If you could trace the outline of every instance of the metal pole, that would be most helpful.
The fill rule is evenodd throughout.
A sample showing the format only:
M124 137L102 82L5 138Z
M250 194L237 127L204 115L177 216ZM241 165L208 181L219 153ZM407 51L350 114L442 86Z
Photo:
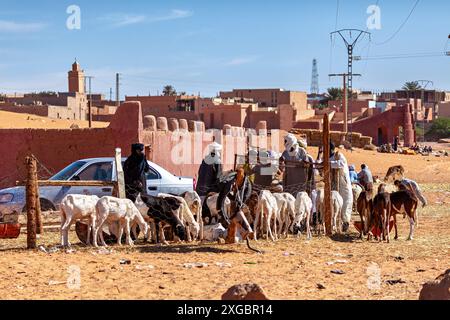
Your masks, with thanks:
M344 84L343 91L343 99L344 125L344 133L348 134L348 102L347 83L347 77L344 73L343 78L343 86Z
M120 79L120 75L118 72L116 75L116 107L119 107L120 105L120 95L119 90L120 85L119 83Z
M92 94L91 85L91 81L93 77L89 77L89 106L88 104L89 110L89 128L92 128Z

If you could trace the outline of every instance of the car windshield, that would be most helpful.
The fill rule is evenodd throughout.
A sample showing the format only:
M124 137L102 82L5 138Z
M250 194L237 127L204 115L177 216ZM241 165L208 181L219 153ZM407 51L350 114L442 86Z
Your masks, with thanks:
M67 180L75 174L80 168L84 166L87 162L83 161L78 161L73 163L49 179L49 180L58 181L65 181Z

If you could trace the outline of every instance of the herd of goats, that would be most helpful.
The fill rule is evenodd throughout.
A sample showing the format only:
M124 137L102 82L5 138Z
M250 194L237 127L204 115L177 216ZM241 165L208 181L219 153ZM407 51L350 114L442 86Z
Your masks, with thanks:
M135 240L142 231L146 241L151 240L157 244L166 243L165 229L169 228L169 234L176 240L184 241L203 240L216 240L212 234L214 226L220 223L227 231L220 236L228 243L234 243L241 239L246 240L250 250L249 239L267 238L273 241L291 234L298 235L305 231L307 240L312 239L312 230L319 235L325 231L324 214L325 210L324 201L325 191L319 188L312 198L305 192L298 192L295 197L289 193L273 193L269 190L253 191L249 180L242 169L233 173L226 187L218 193L210 193L203 203L197 192L187 192L180 196L161 194L157 196L140 195L135 202L125 199L84 195L67 195L61 203L61 241L63 246L70 246L68 234L72 223L79 220L87 223L87 244L97 247L99 241L102 246L106 246L103 229L107 226L115 236L119 246L125 233L126 245L133 245L132 234ZM398 192L386 193L385 184L381 184L376 194L370 190L363 190L358 184L354 189L355 200L354 210L359 213L361 220L358 227L361 239L365 236L389 242L391 227L395 227L395 240L398 236L396 220L397 213L409 218L410 226L409 240L413 239L414 227L417 221L417 208L418 200L410 190L400 188ZM343 205L343 199L337 191L332 191L331 197L332 205L332 232L341 233L341 213ZM397 173L391 168L389 173Z

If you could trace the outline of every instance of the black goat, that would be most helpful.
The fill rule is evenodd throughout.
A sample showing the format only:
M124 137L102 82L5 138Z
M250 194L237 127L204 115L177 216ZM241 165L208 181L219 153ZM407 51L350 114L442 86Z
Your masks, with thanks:
M160 222L167 224L172 227L175 234L180 240L185 241L187 238L187 234L186 229L182 222L178 217L176 213L177 213L182 205L180 201L174 198L160 198L148 195L141 195L142 200L146 204L149 209L147 214L150 218L154 220L156 229L156 243L160 243Z

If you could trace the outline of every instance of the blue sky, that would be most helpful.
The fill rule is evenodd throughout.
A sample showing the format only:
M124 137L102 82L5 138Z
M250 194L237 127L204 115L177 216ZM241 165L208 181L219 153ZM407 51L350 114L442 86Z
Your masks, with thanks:
M330 40L329 32L343 28L355 28L366 29L367 8L377 2L381 10L381 30L372 30L372 42L366 38L358 44L354 55L370 56L427 53L442 53L450 48L447 38L450 33L450 2L446 0L421 0L408 21L393 39L384 44L404 22L417 0L326 0L304 1L244 0L127 1L109 0L86 1L82 0L12 1L0 0L0 92L19 92L48 90L67 91L66 74L76 56L88 76L94 76L93 91L109 94L109 88L114 86L114 73L122 73L122 94L133 95L155 94L166 84L173 84L177 90L211 97L221 90L249 87L256 88L273 87L310 91L312 60L318 59L321 92L332 86L341 86L341 79L329 79L328 74L346 71L346 50L341 39ZM362 73L363 77L354 81L354 88L378 90L399 88L405 81L421 79L433 80L436 88L450 90L450 56L362 61L355 62L354 72ZM81 10L81 30L70 30L66 28L67 8L71 5L78 5Z

